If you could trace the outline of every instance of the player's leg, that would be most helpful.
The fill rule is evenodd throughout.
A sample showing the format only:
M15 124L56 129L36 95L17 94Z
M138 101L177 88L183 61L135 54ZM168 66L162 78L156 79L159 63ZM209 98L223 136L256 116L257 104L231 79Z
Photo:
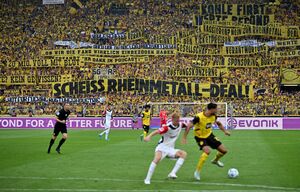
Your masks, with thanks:
M224 162L223 164L220 160L219 162L220 158L221 158L228 152L224 145L222 144L217 147L217 151L218 151L215 157L212 161L213 164L215 164L220 167L224 167Z
M47 152L50 153L51 149L51 148L53 145L60 131L59 127L55 124L53 133L51 137L51 138Z
M107 133L106 132L107 127L105 122L104 125L104 129L99 135L100 139L102 139L102 136Z
M221 157L222 157L227 153L227 149L225 147L220 141L218 138L213 135L211 135L211 136L208 140L209 146L211 146L211 148L216 149L218 151L215 157L212 161L213 164L215 164L220 167L224 167L224 164L223 163L219 161Z
M143 125L143 134L141 135L140 136L142 142L143 140L147 135L149 131L149 129L150 127L146 125Z
M211 151L209 146L205 145L201 147L203 152L201 155L197 164L196 170L194 174L194 176L196 180L200 180L200 173L204 164L208 157L210 153L210 151Z
M144 139L146 137L149 132L150 126L148 125L146 125L144 129Z
M105 140L108 141L109 139L110 127L108 127L107 129L106 127L105 136Z
M62 137L59 143L59 144L56 149L57 153L61 154L60 153L60 149L62 145L63 145L66 140L68 136L67 134L67 130L65 129L63 129L62 132Z
M155 154L153 161L152 161L148 170L147 176L146 177L144 181L145 184L150 184L151 179L155 169L157 165L161 160L162 158L162 152L160 151L156 151Z
M177 175L176 174L179 169L180 169L184 162L187 155L187 153L185 151L181 150L176 150L175 155L173 155L177 158L178 158L174 167L168 176L170 178L176 179L177 177Z
M105 120L103 121L102 122L104 126L104 130L99 134L100 139L102 139L102 137L106 132L106 124Z
M106 122L104 126L105 127L104 131L99 134L100 138L100 140L105 133L105 139L106 141L110 140L108 139L110 131L110 122Z
M106 129L103 130L105 131L103 131L99 134L100 140L102 138L103 134L107 133L106 132Z

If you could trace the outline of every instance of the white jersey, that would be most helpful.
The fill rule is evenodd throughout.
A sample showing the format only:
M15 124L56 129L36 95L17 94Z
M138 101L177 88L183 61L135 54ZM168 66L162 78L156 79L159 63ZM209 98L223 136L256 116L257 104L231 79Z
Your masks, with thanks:
M110 126L112 118L112 111L110 110L106 110L105 115L105 128L110 128Z
M112 111L106 110L105 116L105 120L106 122L110 122L112 118Z
M172 122L168 122L167 125L165 125L159 129L159 131L162 136L161 140L159 141L158 145L162 145L173 148L175 147L175 143L179 135L183 127L184 128L187 126L183 123L181 121L177 127L172 124Z

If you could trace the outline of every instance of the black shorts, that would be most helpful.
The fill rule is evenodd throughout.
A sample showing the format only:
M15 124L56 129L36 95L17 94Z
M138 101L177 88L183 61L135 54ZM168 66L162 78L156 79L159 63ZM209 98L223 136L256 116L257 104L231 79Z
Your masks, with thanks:
M63 133L67 133L67 129L66 124L58 123L56 123L54 127L54 131L53 132L54 136L58 136L58 135L61 131L62 135Z
M149 125L148 125L143 125L144 132L145 130L148 134L150 127Z
M219 139L212 134L211 134L206 138L200 138L195 136L195 139L200 148L200 150L202 150L204 146L209 146L213 149L216 149L222 144Z

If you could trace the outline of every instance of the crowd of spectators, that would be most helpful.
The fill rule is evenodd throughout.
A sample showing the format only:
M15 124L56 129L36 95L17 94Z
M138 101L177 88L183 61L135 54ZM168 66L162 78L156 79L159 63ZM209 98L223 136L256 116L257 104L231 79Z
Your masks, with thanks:
M193 60L197 60L204 63L223 63L224 59L220 56L195 56L180 54L173 56L150 56L148 62L140 63L94 65L89 63L84 67L21 68L10 68L6 66L7 61L13 61L33 59L41 59L40 51L44 49L56 49L54 42L59 40L79 42L89 42L101 45L122 45L150 43L148 38L130 40L118 38L96 39L90 34L129 31L141 31L149 37L153 35L160 35L171 36L182 30L194 30L192 24L194 14L198 13L200 3L238 3L239 1L216 0L190 1L166 0L153 0L145 1L133 0L127 1L89 0L82 9L78 9L76 14L69 13L70 5L69 0L63 5L45 5L29 3L12 5L6 1L0 2L1 11L0 28L1 35L0 48L0 76L19 75L47 75L72 74L70 81L90 80L94 78L92 71L95 68L114 68L113 78L143 78L189 82L204 83L244 84L253 85L256 92L254 99L244 98L205 98L190 96L172 96L132 92L93 94L75 96L81 98L85 97L94 98L104 97L113 104L117 115L132 115L138 106L142 106L148 102L191 102L196 101L205 102L210 101L230 103L233 107L235 116L277 115L300 115L300 92L283 92L280 88L280 67L291 68L300 68L299 57L277 59L278 66L261 68L253 67L236 67L228 68L217 77L176 77L167 75L167 71L172 68L180 69L195 67ZM4 102L5 97L18 96L37 96L52 97L52 84L46 85L0 85L2 102L0 110L2 114L26 115L31 109L35 115L52 115L59 107L59 103L18 103ZM299 4L292 1L274 1L269 11L275 14L275 22L293 26L299 26ZM73 108L75 112L86 110L86 115L100 115L103 104L74 104ZM128 12L124 14L115 13L111 8L113 4L124 4ZM269 37L248 37L262 41L276 40ZM258 0L247 0L242 3L266 3L266 1ZM263 53L251 56L257 58L268 59ZM264 90L262 93L256 90ZM239 36L236 40L241 40Z

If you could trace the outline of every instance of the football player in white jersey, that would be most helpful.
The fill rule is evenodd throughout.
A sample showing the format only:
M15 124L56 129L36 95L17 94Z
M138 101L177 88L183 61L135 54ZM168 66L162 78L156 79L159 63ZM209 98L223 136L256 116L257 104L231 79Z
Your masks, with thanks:
M145 184L150 184L151 178L157 165L163 158L167 157L171 158L175 158L178 160L177 161L173 169L168 176L169 178L176 179L177 177L176 173L180 168L183 164L187 154L184 150L175 149L175 143L177 139L180 134L182 128L186 128L185 124L180 122L180 117L178 113L173 113L171 117L171 121L166 124L162 125L162 127L148 135L144 140L146 142L150 141L152 136L159 134L163 136L162 137L157 146L155 150L155 155L153 160L150 165L146 178L144 181Z
M111 108L111 104L108 104L106 107L106 108L102 115L105 115L104 126L105 130L99 134L100 140L105 133L105 140L107 141L110 139L108 138L111 126L111 122L113 119L113 112Z

